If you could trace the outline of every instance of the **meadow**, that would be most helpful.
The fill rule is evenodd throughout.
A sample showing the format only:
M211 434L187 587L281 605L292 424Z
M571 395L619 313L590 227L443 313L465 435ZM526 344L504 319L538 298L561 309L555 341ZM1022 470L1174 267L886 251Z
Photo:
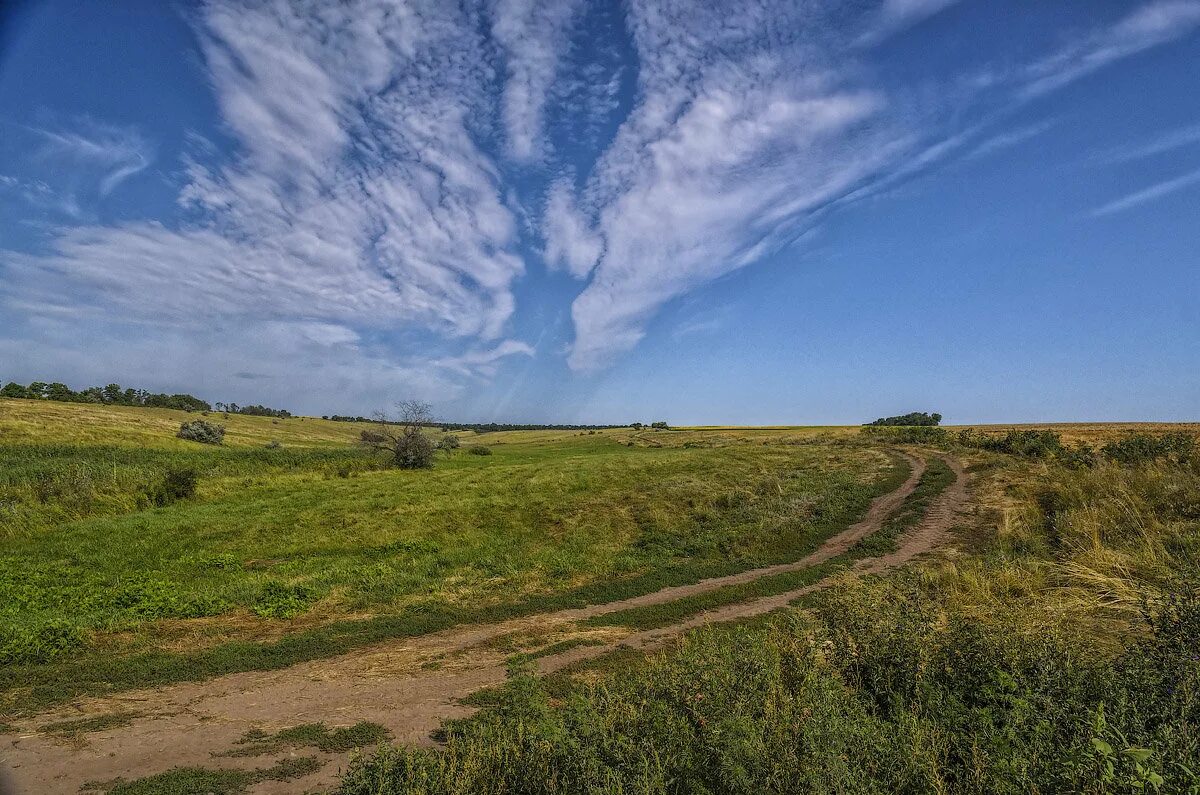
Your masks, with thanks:
M389 731L377 723L271 725L211 759L263 756L259 768L180 767L100 788L108 793L244 792L263 782L305 781L327 764L311 756L266 760L294 747L354 760L338 787L342 795L463 793L1056 792L1200 792L1200 466L1195 425L1095 424L903 428L631 428L457 433L460 448L439 452L433 469L400 470L358 443L362 423L210 413L205 419L227 425L224 445L206 445L175 438L181 423L198 418L182 411L0 399L0 717L70 741L136 726L137 712L96 710L39 725L41 711L79 698L323 660L461 625L513 627L459 652L418 663L433 678L442 665L497 664L497 686L469 696L478 713L443 725L437 749L388 744ZM890 570L851 570L888 555L938 511L965 469L970 483L930 555ZM649 652L621 643L764 597L780 610L688 632ZM665 599L628 603L539 628L537 619L779 563L793 564ZM812 564L796 563L866 515L874 497L900 494L868 533ZM602 647L544 676L538 661ZM172 490L180 471L194 474L195 490Z
M494 454L442 453L432 470L400 471L355 444L362 425L313 419L210 415L228 428L223 446L201 445L174 437L181 423L197 415L158 409L4 400L0 402L0 681L6 710L18 710L84 693L280 665L339 652L386 637L418 633L457 623L609 598L800 556L862 513L872 497L893 485L906 469L894 456L812 429L537 431L459 435ZM178 469L198 473L195 495L158 504L162 480Z
M1126 464L1015 456L950 445L972 471L974 513L955 533L952 550L917 566L874 577L837 577L830 588L800 598L792 607L758 619L698 630L665 650L648 655L620 650L544 678L516 659L507 685L475 698L482 711L446 727L444 747L434 750L387 746L361 759L341 783L340 795L467 793L760 793L764 792L1189 793L1200 791L1200 515L1200 459L1164 459ZM1077 441L1108 444L1130 433L1191 432L1182 426L1078 426L1071 429ZM1014 428L984 428L998 437Z

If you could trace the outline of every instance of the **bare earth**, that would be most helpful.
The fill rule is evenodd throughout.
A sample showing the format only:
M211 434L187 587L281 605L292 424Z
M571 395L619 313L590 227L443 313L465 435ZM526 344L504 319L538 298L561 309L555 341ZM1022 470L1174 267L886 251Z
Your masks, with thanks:
M339 657L304 663L280 670L238 673L209 680L85 699L23 721L17 734L0 735L0 757L9 779L0 781L0 792L46 794L79 792L87 783L140 778L180 766L215 768L263 768L286 756L316 756L324 765L318 772L297 780L260 782L249 789L254 793L292 793L326 789L335 784L351 755L330 755L306 747L256 758L213 756L229 750L251 728L272 732L298 724L323 722L333 728L368 721L386 726L398 743L424 744L445 719L466 716L472 711L457 700L505 680L507 650L498 643L508 636L535 636L547 643L581 635L600 642L538 659L543 674L610 651L620 645L649 649L696 626L756 616L785 606L791 601L828 584L822 582L798 590L703 612L677 625L640 632L616 628L581 630L573 624L581 619L629 608L664 603L697 593L816 565L849 550L856 542L878 530L916 486L926 463L912 457L912 475L896 490L875 500L864 519L826 541L818 550L797 562L760 568L611 603L520 618L491 625L461 627L429 635L386 642ZM896 552L858 562L854 571L875 573L903 564L940 546L967 503L967 476L958 460L946 458L957 480L936 499L919 525L901 539ZM64 740L38 731L47 724L115 713L137 713L129 724Z

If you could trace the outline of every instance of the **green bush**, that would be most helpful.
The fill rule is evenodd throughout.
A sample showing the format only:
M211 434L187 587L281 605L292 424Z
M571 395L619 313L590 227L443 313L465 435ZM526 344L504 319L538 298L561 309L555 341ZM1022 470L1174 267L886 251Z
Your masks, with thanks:
M200 419L181 424L177 437L183 439L205 444L222 445L225 431L225 427Z
M1175 431L1156 436L1143 433L1132 434L1118 441L1104 445L1100 450L1104 455L1115 462L1125 465L1132 465L1164 459L1177 463L1186 463L1190 461L1195 451L1195 439L1190 433Z
M489 447L484 445L474 445L467 450L469 454L481 456L488 456L493 454L493 450Z
M148 491L148 497L154 505L162 507L184 499L189 499L195 495L199 477L195 469L187 467L181 468L171 468L167 470L161 482Z

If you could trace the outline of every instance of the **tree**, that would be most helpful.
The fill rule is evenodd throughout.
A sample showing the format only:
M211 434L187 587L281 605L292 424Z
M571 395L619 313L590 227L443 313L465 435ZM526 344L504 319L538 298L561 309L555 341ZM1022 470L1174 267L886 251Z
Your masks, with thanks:
M110 404L119 404L123 402L123 393L120 385L113 383L105 386L102 391L103 402Z
M0 391L0 396L11 398L25 398L30 396L26 388L15 382L9 382Z
M407 400L398 402L399 420L391 423L383 413L378 414L376 431L369 435L364 431L361 443L374 450L389 453L394 465L403 469L431 468L434 462L435 445L423 428L433 425L432 409L429 404L417 401Z
M668 429L669 427L667 422L663 421L656 421L652 422L650 427L656 429Z
M880 418L866 425L872 426L938 426L943 416L937 413L912 412L904 415Z

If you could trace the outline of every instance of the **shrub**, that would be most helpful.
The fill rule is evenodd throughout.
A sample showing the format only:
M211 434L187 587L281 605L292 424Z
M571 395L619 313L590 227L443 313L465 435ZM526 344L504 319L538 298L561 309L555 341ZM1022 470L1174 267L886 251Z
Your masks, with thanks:
M467 453L474 455L485 456L492 455L493 451L490 447L483 445L474 445L468 449Z
M222 444L225 431L224 426L214 424L204 420L194 420L181 424L177 437L183 439L206 444L218 445Z
M891 443L905 443L935 445L944 445L949 441L950 435L944 428L929 426L908 426L884 427L869 425L863 428L863 432L887 440Z
M1162 458L1179 463L1187 463L1191 458L1195 450L1195 437L1185 432L1177 431L1155 436L1143 433L1132 434L1118 441L1104 445L1102 452L1106 457L1120 464L1131 465L1153 461Z
M198 481L198 473L193 468L170 468L166 472L162 481L154 488L148 492L148 496L153 504L162 507L183 499L194 497Z
M281 443L277 440L272 440L266 444L265 448L269 450L278 450L282 448Z
M441 439L438 444L439 449L448 450L458 449L460 446L460 440L456 435L448 434Z

